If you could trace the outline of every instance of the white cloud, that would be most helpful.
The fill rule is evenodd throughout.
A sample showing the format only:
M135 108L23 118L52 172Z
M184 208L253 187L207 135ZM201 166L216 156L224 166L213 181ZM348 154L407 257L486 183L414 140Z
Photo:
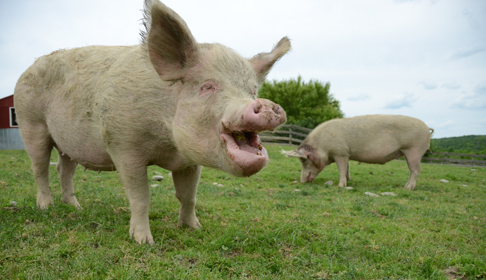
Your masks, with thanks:
M400 94L402 95L397 95L393 97L390 101L386 102L384 109L399 109L405 107L411 107L413 102L416 100L412 94Z
M435 124L435 128L447 128L452 126L456 123L452 120L447 120L447 121L440 123L436 125Z
M437 88L437 83L429 81L422 81L417 84L422 85L425 90L432 90Z
M476 94L483 97L486 97L486 82L481 82L483 83L478 84L475 89Z
M370 100L372 97L368 94L361 94L359 95L355 95L347 98L347 100L354 102L358 102Z
M467 19L468 23L469 24L471 28L476 29L476 30L480 28L480 26L474 15L471 12L470 13L468 9L464 9L462 13L463 16Z
M456 108L470 110L486 110L486 82L481 82L483 83L478 84L474 90L474 93L470 94L464 93L452 101L451 107Z
M450 60L457 60L461 59L486 51L486 47L483 45L477 45L479 46L474 46L466 48L463 48L459 49L451 55Z
M451 108L456 108L468 110L486 110L486 96L482 96L475 94L470 95L466 94L464 94L459 96L459 97L452 101L451 106Z
M461 85L456 82L455 82L451 81L453 82L449 82L442 84L442 86L440 87L445 88L451 90L456 90L461 88Z

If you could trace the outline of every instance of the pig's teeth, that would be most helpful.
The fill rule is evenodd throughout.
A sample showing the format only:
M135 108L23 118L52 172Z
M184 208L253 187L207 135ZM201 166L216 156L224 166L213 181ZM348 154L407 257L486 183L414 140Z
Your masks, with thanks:
M62 151L61 156L64 156L66 154L63 152Z
M100 174L101 170L98 170L98 174Z
M84 169L84 173L87 169L87 168L86 166Z

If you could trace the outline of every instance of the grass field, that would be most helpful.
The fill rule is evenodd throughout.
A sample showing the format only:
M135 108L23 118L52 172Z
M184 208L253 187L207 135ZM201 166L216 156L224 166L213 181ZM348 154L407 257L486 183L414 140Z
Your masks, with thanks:
M115 171L98 173L78 168L74 180L77 199L84 208L81 212L60 203L60 188L54 166L50 167L50 176L55 205L44 211L36 209L36 188L26 151L0 151L0 279L308 279L486 279L486 168L478 168L423 164L416 189L412 191L402 189L408 178L408 169L404 161L394 161L385 165L351 164L351 190L337 187L338 173L335 164L327 167L312 184L297 183L300 177L300 162L285 158L278 151L293 148L288 146L266 145L272 160L263 171L249 178L236 178L217 170L204 169L199 186L197 214L204 229L196 230L177 227L179 203L175 197L173 185L167 171L157 167L149 167L150 178L158 172L166 178L151 189L150 224L156 245L139 245L128 237L130 215L128 201ZM366 193L394 192L396 196L370 197ZM324 185L329 180L335 181L334 186ZM450 183L440 183L439 179L446 179ZM52 161L58 161L54 152ZM12 201L19 203L12 208Z

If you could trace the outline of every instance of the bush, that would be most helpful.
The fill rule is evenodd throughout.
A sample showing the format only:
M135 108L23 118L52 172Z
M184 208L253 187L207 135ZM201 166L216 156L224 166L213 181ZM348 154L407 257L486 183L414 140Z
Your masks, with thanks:
M309 128L312 129L321 123L334 118L342 118L344 115L340 108L339 101L334 98L329 92L330 88L330 82L323 84L318 81L311 80L307 83L303 82L301 75L295 80L293 79L281 81L265 82L259 91L259 97L265 98L273 101L283 107L287 114L287 123Z

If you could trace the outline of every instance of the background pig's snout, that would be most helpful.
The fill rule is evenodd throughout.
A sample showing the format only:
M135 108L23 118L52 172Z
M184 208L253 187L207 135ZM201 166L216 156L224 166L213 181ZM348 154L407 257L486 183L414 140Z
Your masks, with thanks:
M272 102L272 101L265 99L258 99L251 102L245 111L244 118L247 124L250 124L256 128L258 128L254 130L272 130L286 121L286 116L285 112L281 106Z

